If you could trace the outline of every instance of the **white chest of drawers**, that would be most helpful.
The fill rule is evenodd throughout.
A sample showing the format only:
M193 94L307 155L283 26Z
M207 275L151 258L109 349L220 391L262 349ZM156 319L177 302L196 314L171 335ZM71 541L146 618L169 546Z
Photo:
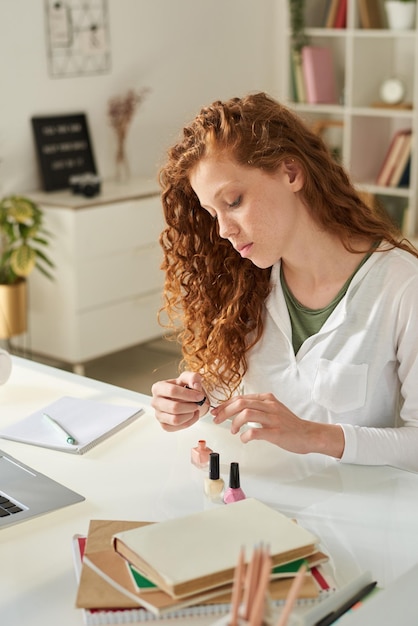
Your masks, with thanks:
M36 193L27 194L44 209L46 228L53 234L48 253L55 265L54 281L50 281L37 271L32 272L29 281L29 341L31 351L71 364L75 370L81 371L84 362L143 342L162 334L162 329L157 320L157 313L162 301L163 273L160 268L162 255L158 240L163 224L162 212L158 185L155 181L133 180L126 184L103 182L101 194L91 199L68 192Z

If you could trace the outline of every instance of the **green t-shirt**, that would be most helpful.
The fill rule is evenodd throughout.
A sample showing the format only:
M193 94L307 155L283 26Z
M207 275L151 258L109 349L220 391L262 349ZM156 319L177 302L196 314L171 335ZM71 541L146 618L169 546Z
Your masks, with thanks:
M301 304L292 294L287 285L281 267L280 278L283 291L291 322L292 332L292 342L295 354L296 354L305 340L318 332L344 296L353 278L357 272L371 255L371 252L364 256L362 260L351 276L350 276L334 299L325 307L318 309L311 309Z

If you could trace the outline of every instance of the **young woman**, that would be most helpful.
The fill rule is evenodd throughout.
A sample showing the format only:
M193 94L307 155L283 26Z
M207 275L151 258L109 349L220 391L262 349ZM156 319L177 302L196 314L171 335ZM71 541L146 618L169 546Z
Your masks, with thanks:
M165 311L183 346L183 371L177 379L154 383L152 404L158 420L167 431L189 427L210 409L216 424L231 419L231 432L239 434L243 442L261 438L294 453L322 453L352 464L388 464L418 472L418 254L383 213L366 205L358 194L341 166L334 161L324 143L291 111L263 93L208 105L183 131L183 138L169 150L167 162L161 172L162 198L166 223L161 239L165 261Z

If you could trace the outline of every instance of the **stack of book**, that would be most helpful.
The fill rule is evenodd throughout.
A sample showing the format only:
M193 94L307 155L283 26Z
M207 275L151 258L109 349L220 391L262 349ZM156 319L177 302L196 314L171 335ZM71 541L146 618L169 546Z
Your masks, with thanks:
M272 564L268 587L269 595L273 602L283 602L301 565L305 564L306 570L299 596L302 601L315 601L322 593L331 589L321 565L328 561L328 556L318 549L318 538L289 518L255 499L249 499L158 523L92 520L86 540L78 536L76 540L80 568L76 606L83 609L86 623L126 623L134 617L138 621L161 620L166 617L191 617L223 614L229 611L236 563L239 553L243 551L248 564L255 545L268 545ZM99 622L100 615L107 621Z
M394 134L376 179L376 184L381 186L396 187L409 187L412 138L413 138L411 129L401 129Z

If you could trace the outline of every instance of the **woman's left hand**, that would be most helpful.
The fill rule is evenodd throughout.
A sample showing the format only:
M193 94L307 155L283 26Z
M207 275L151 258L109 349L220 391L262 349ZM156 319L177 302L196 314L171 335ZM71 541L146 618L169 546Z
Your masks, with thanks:
M244 443L257 439L266 440L288 451L303 454L314 452L326 454L340 459L344 450L344 435L342 429L339 425L318 423L301 419L292 412L271 393L236 396L223 403L211 411L215 423L219 424L228 419L232 420L231 427L231 433L235 434L239 433L242 427L251 423L258 423L255 427L251 425L239 436Z

